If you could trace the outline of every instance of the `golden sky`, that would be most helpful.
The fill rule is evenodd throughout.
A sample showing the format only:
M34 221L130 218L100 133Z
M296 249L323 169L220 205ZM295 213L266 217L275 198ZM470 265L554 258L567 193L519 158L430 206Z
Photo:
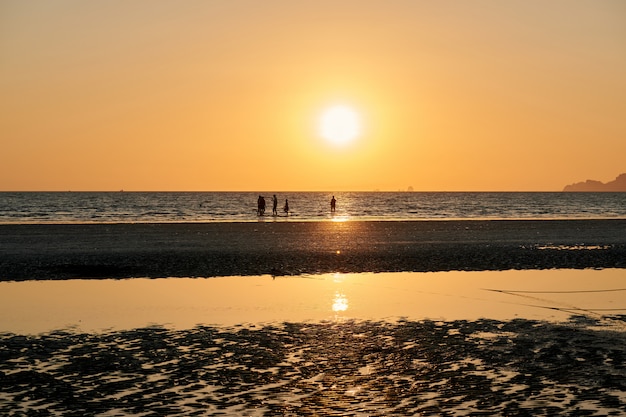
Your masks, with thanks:
M254 191L414 189L428 191L550 191L589 178L607 182L626 170L626 4L621 0L425 1L411 0L365 1L188 0L178 1L146 0L0 0L0 190L245 190ZM359 136L343 147L334 146L320 135L319 121L326 108L343 104L359 115Z

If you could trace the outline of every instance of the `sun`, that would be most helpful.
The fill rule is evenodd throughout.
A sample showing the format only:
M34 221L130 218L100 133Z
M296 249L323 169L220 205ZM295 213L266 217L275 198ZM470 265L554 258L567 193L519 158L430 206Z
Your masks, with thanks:
M359 136L361 126L358 113L350 107L342 105L336 105L325 110L321 117L319 127L321 136L333 145L342 146L350 143Z

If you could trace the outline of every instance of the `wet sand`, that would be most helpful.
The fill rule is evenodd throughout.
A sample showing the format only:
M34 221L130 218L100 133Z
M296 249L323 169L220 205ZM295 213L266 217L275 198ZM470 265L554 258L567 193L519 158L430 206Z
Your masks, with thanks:
M198 277L271 274L277 276L311 273L531 269L560 268L626 268L626 220L535 220L368 222L317 222L263 221L250 223L166 224L0 225L0 280L153 277Z
M396 323L361 321L310 323L287 323L275 326L219 328L206 326L180 332L156 327L98 334L56 332L38 336L6 335L0 336L0 408L11 415L40 415L297 416L386 416L497 415L520 416L553 415L624 415L626 408L626 333L594 328L594 320L577 318L563 324L521 319L511 320L404 321Z
M173 320L173 315L159 315L161 308L173 313L187 306L194 322L223 322L227 325L142 326L124 325L122 330L82 331L80 325L90 326L87 320L75 327L36 334L0 333L0 409L11 415L325 416L556 415L624 415L626 408L626 291L622 284L626 270L580 270L528 271L383 274L317 277L236 277L203 279L178 279L80 280L80 284L102 287L90 294L83 288L73 302L83 304L81 314L64 300L59 302L77 318L106 313L95 300L115 294L105 291L105 286L142 286L141 294L131 294L129 305L135 309L110 312L136 316L144 309L144 318ZM72 280L51 282L4 282L3 288L29 286L27 293L36 298L31 286L40 286L42 293L55 298L54 287L72 284ZM279 320L295 312L296 320L267 322L268 316ZM209 314L193 307L204 300ZM318 304L326 313L327 320L319 320ZM118 297L127 298L128 288ZM157 301L157 291L166 291ZM183 293L174 290L180 283Z
M320 321L284 321L273 323L204 324L184 329L158 325L119 330L84 331L77 327L32 334L0 330L0 411L8 415L328 416L553 415L625 415L626 409L626 319L623 295L594 309L569 302L535 306L565 316L557 320L534 318L520 302L515 318L493 318L488 314L494 305L484 306L481 314L451 315L451 309L424 290L413 302L438 307L438 316L391 321L359 315ZM577 268L626 268L626 220L572 220L564 221L479 221L292 223L85 225L0 225L0 281L83 278L90 279L145 277L200 277L268 274L266 280L299 280L309 273ZM509 296L530 298L527 304L538 304L551 296L509 292ZM494 289L519 290L525 278ZM337 302L357 304L348 292ZM45 282L5 282L1 284L41 284ZM465 300L471 307L485 300ZM552 271L509 271L531 273Z

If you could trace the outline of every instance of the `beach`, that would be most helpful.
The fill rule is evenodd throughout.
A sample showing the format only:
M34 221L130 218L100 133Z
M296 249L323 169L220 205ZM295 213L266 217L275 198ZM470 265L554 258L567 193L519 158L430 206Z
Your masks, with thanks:
M36 337L13 335L0 337L2 351L0 408L10 415L56 415L281 416L498 415L521 416L550 415L623 415L626 411L624 358L626 342L623 332L591 330L576 322L561 324L533 321L460 320L448 322L430 321L390 323L380 322L288 323L273 326L224 328L200 327L187 331L147 328L101 334L78 334L71 332L56 332Z
M71 278L184 277L198 277L271 274L277 276L311 273L414 271L535 269L558 268L626 268L626 219L607 220L485 220L396 222L392 221L321 222L266 221L233 223L103 224L48 224L0 225L0 280L64 279Z
M0 327L13 330L0 334L0 408L12 415L105 415L337 416L542 415L622 415L626 410L626 290L623 286L624 270L569 270L412 273L336 274L309 276L37 281L0 283Z
M622 283L626 273L626 220L501 220L489 221L345 222L272 222L185 224L0 225L0 282L3 294L0 336L0 409L7 415L329 416L552 415L623 415L626 411L626 289Z

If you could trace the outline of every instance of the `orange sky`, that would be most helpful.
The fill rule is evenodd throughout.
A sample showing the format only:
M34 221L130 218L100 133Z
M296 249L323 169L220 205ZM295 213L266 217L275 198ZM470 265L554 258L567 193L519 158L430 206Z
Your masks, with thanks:
M550 191L589 178L607 182L626 170L626 2L620 1L394 1L230 1L0 0L0 190L374 190L415 189L429 191ZM320 113L334 104L348 105L360 114L362 135L349 146L337 149L318 136Z

